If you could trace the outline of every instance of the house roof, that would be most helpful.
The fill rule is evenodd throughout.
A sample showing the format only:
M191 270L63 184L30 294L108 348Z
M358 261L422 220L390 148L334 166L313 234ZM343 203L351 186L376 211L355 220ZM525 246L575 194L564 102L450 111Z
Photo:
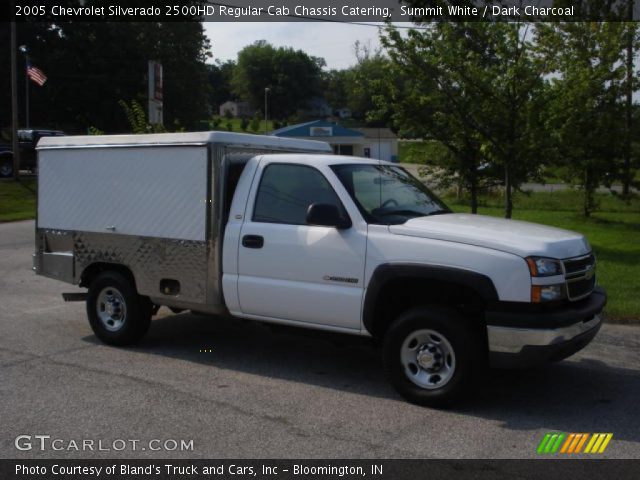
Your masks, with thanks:
M356 130L343 127L336 123L323 120L312 121L288 126L271 132L270 134L279 137L302 137L319 138L317 139L332 137L364 137L363 133ZM331 135L311 135L311 128L321 128L324 127L331 127Z

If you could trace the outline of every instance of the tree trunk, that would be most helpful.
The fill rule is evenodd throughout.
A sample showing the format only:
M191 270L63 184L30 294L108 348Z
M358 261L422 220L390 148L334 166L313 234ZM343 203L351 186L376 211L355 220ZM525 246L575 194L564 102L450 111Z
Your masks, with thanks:
M624 197L628 199L631 179L631 171L630 167L631 161L631 139L632 117L633 99L632 101L633 89L632 81L633 79L633 43L635 26L628 26L627 39L626 64L626 123L623 172L623 189L622 193ZM627 7L628 21L633 21L633 0L628 0Z
M585 187L584 194L583 209L583 213L585 217L589 218L591 215L591 205L593 200L592 198L593 194L590 190Z
M594 204L594 199L593 197L595 188L592 184L593 180L592 178L591 169L587 167L585 170L584 175L583 190L584 188L583 205L583 213L586 218L590 217L593 210Z
M505 178L505 218L509 219L512 218L513 203L512 196L512 185L510 171L508 163L506 163L504 168Z
M471 172L470 179L470 192L471 214L477 214L478 208L478 181L477 168L474 166Z

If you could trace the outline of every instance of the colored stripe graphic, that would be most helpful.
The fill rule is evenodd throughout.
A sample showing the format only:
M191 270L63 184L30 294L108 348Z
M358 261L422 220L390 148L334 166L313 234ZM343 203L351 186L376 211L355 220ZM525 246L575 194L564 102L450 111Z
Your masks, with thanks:
M570 433L569 437L563 446L560 453L565 453L570 454L579 453L584 443L588 437L588 434L582 433Z
M565 433L547 433L540 443L537 449L537 454L552 454L556 453L566 435Z
M586 449L585 448L585 453L592 453L590 454L599 453L603 453L607 447L613 435L612 433L598 433L593 435L592 439L589 442Z
M570 433L567 438L561 449L560 453L567 453L567 451L570 445L573 441L576 436L576 434L572 433Z
M551 454L560 453L564 454L595 453L603 453L606 449L613 436L613 433L596 433L592 434L586 433L570 433L548 432L543 438L537 448L537 454Z
M581 439L576 447L575 453L580 453L586 441L589 436L587 433L585 433L581 434L582 438Z
M561 444L562 440L565 438L565 434L564 433L560 433L562 434L559 434L552 448L551 449L550 453L556 453Z
M591 453L591 450L597 439L598 438L598 434L594 434L589 441L585 449L585 453Z
M547 433L543 438L539 445L537 449L537 453L540 454L544 453L545 448L548 442L552 435L551 433Z

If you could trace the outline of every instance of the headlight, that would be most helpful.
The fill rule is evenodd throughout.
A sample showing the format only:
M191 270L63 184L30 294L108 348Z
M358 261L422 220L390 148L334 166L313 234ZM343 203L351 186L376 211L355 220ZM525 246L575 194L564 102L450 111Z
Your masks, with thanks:
M564 298L564 284L557 284L553 285L533 285L531 289L531 301L534 303L538 303L557 300L560 300Z
M527 257L525 259L529 267L530 272L532 277L541 277L559 275L563 274L561 262L555 259L540 257Z

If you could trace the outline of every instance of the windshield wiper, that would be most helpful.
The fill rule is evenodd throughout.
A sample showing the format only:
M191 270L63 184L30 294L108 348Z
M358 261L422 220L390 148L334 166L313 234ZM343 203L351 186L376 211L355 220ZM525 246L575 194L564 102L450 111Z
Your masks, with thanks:
M414 210L406 209L399 209L397 210L392 210L384 212L377 213L377 215L381 216L394 215L411 215L419 217L420 216L424 216L428 215L426 213Z

